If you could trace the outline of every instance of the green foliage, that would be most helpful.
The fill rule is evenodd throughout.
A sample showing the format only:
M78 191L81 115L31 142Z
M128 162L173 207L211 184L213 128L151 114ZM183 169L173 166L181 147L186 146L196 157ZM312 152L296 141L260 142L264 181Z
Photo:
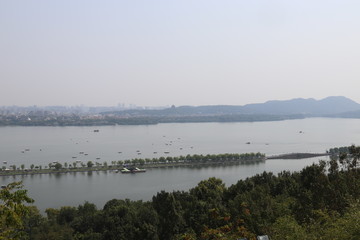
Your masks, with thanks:
M57 162L54 166L56 170L60 170L62 168L62 164L58 163Z
M271 227L272 234L271 235L273 240L302 240L306 239L306 230L300 225L298 223L292 216L287 215L285 216L279 217Z
M153 197L152 204L159 217L159 235L160 239L171 239L175 235L181 233L185 228L185 222L183 218L183 211L180 202L176 199L174 194L162 191Z
M23 187L21 182L15 182L9 184L4 188L0 190L0 239L19 239L24 233L25 228L23 220L29 213L29 208L24 204L28 203L32 203L34 199L28 198L26 190L20 189Z
M87 163L87 167L90 168L94 166L94 163L92 161L88 161Z
M59 209L46 209L47 217L42 217L33 208L31 216L21 217L18 222L26 231L28 239L107 239L119 239L184 240L231 239L246 238L250 240L254 240L257 235L268 235L273 239L304 239L308 240L327 239L359 239L360 233L360 170L357 166L360 158L360 149L356 147L349 147L349 152L337 158L333 158L328 162L321 161L317 164L305 167L302 171L291 173L287 171L282 172L277 175L265 172L240 181L227 188L220 179L212 178L199 182L198 185L188 191L159 192L148 202L113 199L107 202L102 210L98 210L95 205L87 202L77 207L63 207ZM238 158L242 155L191 155L175 158L170 157L151 160L152 162L187 161L201 162L210 161L230 161ZM252 154L242 156L251 158Z

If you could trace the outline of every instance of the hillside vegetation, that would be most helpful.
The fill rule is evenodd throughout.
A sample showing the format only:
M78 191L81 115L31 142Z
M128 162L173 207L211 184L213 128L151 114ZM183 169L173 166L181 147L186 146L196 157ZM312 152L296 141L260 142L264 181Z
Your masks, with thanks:
M66 206L59 209L46 209L46 216L42 216L35 207L28 207L26 211L17 214L19 221L16 228L11 228L11 221L7 221L7 215L1 215L1 235L5 232L22 233L21 237L13 239L151 239L184 239L236 239L240 238L255 239L257 235L267 234L274 240L295 239L359 239L360 233L360 171L358 167L360 156L360 147L350 146L347 152L341 152L340 157L334 155L329 162L321 161L305 168L298 172L293 173L285 171L277 175L267 172L239 181L233 185L226 187L221 179L213 178L202 181L196 186L188 191L158 192L149 202L113 199L107 202L103 208L99 209L93 204L87 202L77 207ZM10 186L1 191L1 200L6 199L5 191L12 192ZM10 208L6 210L11 213L19 208ZM0 211L6 208L2 204ZM17 204L22 202L29 199L20 200Z

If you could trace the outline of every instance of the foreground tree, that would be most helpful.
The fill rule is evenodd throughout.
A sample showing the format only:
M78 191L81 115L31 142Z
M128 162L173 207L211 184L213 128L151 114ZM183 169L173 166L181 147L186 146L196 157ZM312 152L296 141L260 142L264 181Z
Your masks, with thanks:
M9 184L4 188L0 190L0 239L19 239L24 233L24 225L23 220L29 213L29 207L25 206L25 203L33 203L33 199L29 198L27 195L27 190L23 190L21 189L23 186L21 182L15 182Z

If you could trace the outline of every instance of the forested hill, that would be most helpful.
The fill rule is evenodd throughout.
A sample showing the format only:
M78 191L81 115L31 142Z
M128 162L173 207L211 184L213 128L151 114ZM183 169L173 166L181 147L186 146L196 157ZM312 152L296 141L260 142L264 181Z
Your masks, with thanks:
M199 106L181 106L177 107L173 106L169 108L158 110L141 110L141 109L110 112L102 113L105 114L113 114L121 116L147 116L151 117L160 116L166 117L173 116L207 116L230 115L234 115L245 114L249 115L254 114L283 115L291 115L298 114L316 116L321 116L327 114L337 114L347 112L360 110L360 105L352 100L341 96L329 97L321 100L296 98L298 99L286 100L282 101L278 100L270 101L264 103L250 104L241 106L225 105Z

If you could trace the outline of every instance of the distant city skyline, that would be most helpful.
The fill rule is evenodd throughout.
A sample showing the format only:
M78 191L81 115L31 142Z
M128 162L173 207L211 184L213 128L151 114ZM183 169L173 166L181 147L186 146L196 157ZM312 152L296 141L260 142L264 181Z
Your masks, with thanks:
M358 66L360 34L360 2L353 0L287 1L283 0L231 1L199 0L168 1L162 0L149 1L141 0L137 1L113 0L105 1L37 1L33 0L23 1L2 0L0 6L0 106L115 106L119 103L132 104L139 106L224 105L240 105L265 102L271 100L286 100L296 98L309 98L322 99L329 96L344 96L360 103L360 70Z
M34 108L43 109L52 108L56 108L81 109L79 108L88 109L95 108L99 109L103 108L124 109L162 109L174 107L178 107L191 106L195 107L206 106L243 106L255 104L263 104L268 102L279 101L281 102L294 100L299 99L310 100L308 99L320 100L324 100L328 98L339 97L344 97L356 103L360 104L352 99L344 96L329 96L320 99L310 98L294 98L282 100L278 99L272 99L262 102L254 102L243 104L221 104L199 105L173 105L175 104L169 105L160 105L154 106L130 104L120 103L112 105L86 105L82 104L78 105L22 105L0 105L0 109L7 108L30 108L28 109Z

